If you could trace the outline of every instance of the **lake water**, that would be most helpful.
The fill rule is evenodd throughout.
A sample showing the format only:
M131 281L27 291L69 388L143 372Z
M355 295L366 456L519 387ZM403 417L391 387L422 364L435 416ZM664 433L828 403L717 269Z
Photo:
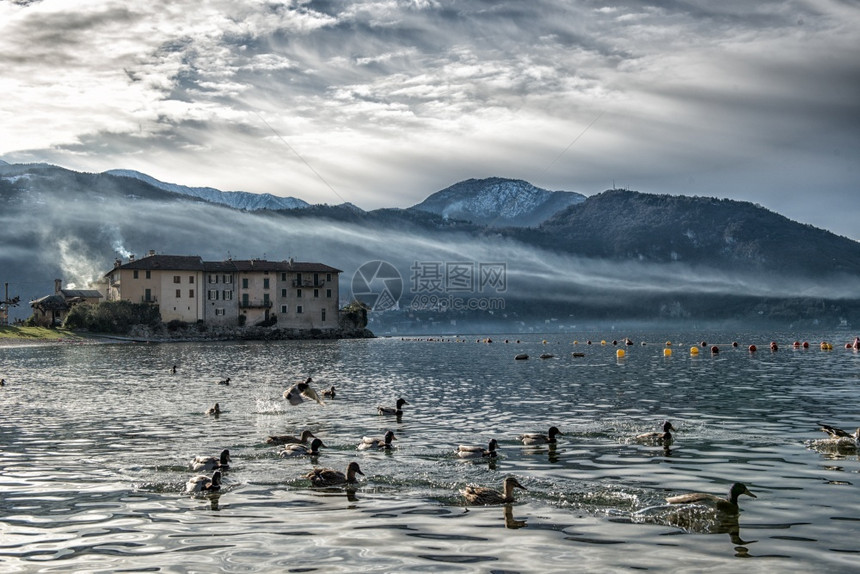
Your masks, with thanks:
M475 336L441 341L390 339L306 342L55 345L0 348L0 374L8 383L0 391L0 571L7 572L410 572L727 571L764 572L856 572L860 558L860 461L857 454L832 452L809 441L826 438L815 425L819 420L853 431L860 423L860 354L843 348L853 334L591 333L576 335L493 336L493 343L478 343ZM681 516L664 505L664 497L698 490L725 495L733 481L744 482L758 498L742 497L740 518L716 525L704 515ZM194 497L182 493L192 456L218 453L228 447L234 460L219 497ZM507 475L515 475L526 488L510 506L467 507L458 491L468 484L498 487ZM282 459L264 440L270 434L296 434L307 427L328 445L318 459ZM342 470L355 459L365 473L355 490L313 488L301 477L316 464ZM310 403L290 407L281 397L282 390L310 374L319 390L334 384L339 394L325 406ZM485 444L493 437L500 443L500 456L495 462L465 462L452 454L459 443ZM666 418L679 429L671 449L634 443L629 437L658 428ZM524 447L516 438L521 432L545 431L554 424L564 433L555 447ZM362 435L381 435L390 427L399 438L392 453L355 450ZM377 404L393 405L399 395L409 400L402 420L376 415ZM621 339L627 334L636 344L622 347L600 346L599 339ZM202 413L217 400L224 412L215 419ZM792 350L791 341L807 339L810 349ZM818 349L823 338L834 343L832 352ZM672 356L663 356L665 340L673 341ZM781 343L777 353L767 349L771 338ZM518 352L532 355L528 361L514 361ZM215 383L229 375L229 387Z

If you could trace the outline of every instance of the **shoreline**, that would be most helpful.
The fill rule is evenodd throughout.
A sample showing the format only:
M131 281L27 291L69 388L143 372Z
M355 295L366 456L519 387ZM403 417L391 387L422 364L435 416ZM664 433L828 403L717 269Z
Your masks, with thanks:
M377 338L369 329L344 330L340 329L321 330L317 329L270 329L254 327L201 332L195 329L183 329L171 331L163 326L153 329L137 325L126 335L100 333L78 332L37 327L11 327L0 327L0 348L7 348L44 345L142 343L253 341L308 340L329 340Z

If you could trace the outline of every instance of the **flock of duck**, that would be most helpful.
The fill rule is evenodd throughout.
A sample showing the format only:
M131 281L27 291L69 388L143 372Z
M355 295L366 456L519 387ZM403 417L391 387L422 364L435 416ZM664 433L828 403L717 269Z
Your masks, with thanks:
M218 456L197 456L190 461L191 471L213 471L211 475L202 474L191 477L186 484L186 492L193 494L211 494L220 492L223 472L229 471L231 461L229 449L224 449ZM719 513L733 515L739 514L738 498L742 495L757 498L743 483L733 483L726 498L709 493L697 492L667 497L666 501L671 505L696 505L710 508ZM478 505L511 504L514 500L514 489L528 490L513 476L507 476L503 481L501 490L483 486L469 485L459 491L467 504ZM309 430L303 430L299 436L285 435L272 435L267 438L266 443L281 447L277 454L281 457L316 457L325 444ZM365 476L358 463L351 460L344 472L330 468L316 467L303 476L315 487L334 487L356 484L358 475ZM309 399L325 405L322 397L333 398L337 395L334 386L318 394L311 385L313 379L309 377L304 381L295 384L283 392L283 397L290 405L297 406ZM860 427L853 433L820 422L821 431L826 432L833 447L860 449ZM660 431L642 433L631 438L635 442L660 446L667 449L674 440L672 433L678 430L667 420ZM460 445L455 454L462 459L494 459L497 455L498 441L492 438L487 445ZM525 445L555 445L558 436L564 434L555 426L551 426L546 433L527 433L516 437ZM357 450L390 450L397 437L391 429L381 437L363 437L357 445ZM409 404L404 398L398 398L394 406L377 406L378 415L395 416L400 423L404 406ZM218 402L205 413L217 416L221 412Z

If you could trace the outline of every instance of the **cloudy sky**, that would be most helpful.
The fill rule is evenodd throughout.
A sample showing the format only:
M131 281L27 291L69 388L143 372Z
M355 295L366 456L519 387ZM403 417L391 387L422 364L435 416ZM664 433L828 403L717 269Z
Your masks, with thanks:
M856 0L741 0L593 1L369 0L365 1L165 0L132 3L121 0L0 0L0 158L10 163L43 161L82 171L134 168L167 182L299 197L314 203L352 202L366 210L386 206L406 207L462 179L496 176L524 179L540 187L596 194L614 185L646 192L720 197L752 201L790 218L860 240L860 3Z

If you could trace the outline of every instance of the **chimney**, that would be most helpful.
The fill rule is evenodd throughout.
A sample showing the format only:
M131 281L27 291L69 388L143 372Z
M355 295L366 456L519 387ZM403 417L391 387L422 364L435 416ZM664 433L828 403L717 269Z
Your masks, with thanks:
M114 269L115 268L121 267L122 263L121 259L115 259L114 265Z
M156 251L151 249L150 249L147 254L147 256L154 256L156 253Z
M55 286L55 294L59 294L62 288L62 280L60 279L56 279L54 280Z
M135 258L134 254L130 254L129 257L129 262L133 262L135 259Z

